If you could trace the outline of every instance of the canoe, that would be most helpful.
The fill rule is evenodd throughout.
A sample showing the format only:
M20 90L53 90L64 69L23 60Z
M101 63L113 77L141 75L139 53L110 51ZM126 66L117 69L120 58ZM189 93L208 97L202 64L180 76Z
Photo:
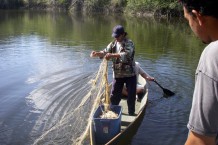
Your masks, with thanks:
M146 87L146 82L144 78L143 78L139 75L138 83L142 85L146 91L145 92L143 95L143 97L140 102L138 101L136 101L135 110L135 116L130 116L128 115L128 111L127 100L124 98L121 99L119 106L121 106L122 110L121 119L121 127L120 132L105 143L107 145L117 145L130 144L131 139L133 136L137 131L143 119L145 113L148 95L148 90ZM90 126L90 144L93 145L97 145L100 143L96 142L96 138L98 138L98 137L95 133L95 128L93 120Z

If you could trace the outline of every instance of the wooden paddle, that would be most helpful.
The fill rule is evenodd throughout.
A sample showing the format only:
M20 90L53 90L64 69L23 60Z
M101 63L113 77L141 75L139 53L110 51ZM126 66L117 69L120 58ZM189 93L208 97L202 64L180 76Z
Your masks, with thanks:
M169 90L164 88L155 80L154 81L163 91L165 95L170 96L174 95L175 93Z

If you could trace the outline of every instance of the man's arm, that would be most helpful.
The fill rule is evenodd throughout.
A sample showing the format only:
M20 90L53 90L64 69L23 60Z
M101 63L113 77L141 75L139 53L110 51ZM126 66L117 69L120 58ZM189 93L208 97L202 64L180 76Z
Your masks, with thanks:
M100 57L100 58L104 57L105 53L102 51L96 52L98 51L92 51L90 55L90 57Z
M106 59L108 60L112 58L120 58L121 57L119 53L107 53L105 56Z
M145 79L149 81L154 81L155 79L154 78L149 76L149 74L148 74L141 68L139 64L136 64L136 69L138 69L138 73Z
M141 73L143 74L140 74L143 78L150 81L154 81L154 79L155 78L151 77L145 73Z
M185 145L216 145L215 138L216 137L212 137L201 135L200 135L192 131L190 131L189 135L186 141Z

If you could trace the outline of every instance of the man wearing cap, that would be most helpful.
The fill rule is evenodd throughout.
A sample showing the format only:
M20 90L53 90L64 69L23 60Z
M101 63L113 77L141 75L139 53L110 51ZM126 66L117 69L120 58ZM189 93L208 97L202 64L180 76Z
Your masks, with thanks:
M128 93L128 97L127 101L128 107L128 111L129 115L134 115L135 111L136 90L136 76L134 68L135 64L134 56L135 50L134 44L131 40L126 38L127 34L125 31L123 26L119 25L118 25L113 28L112 37L115 38L103 51L96 52L98 51L92 51L90 55L92 57L98 57L103 58L104 56L107 60L111 59L113 62L113 73L114 77L112 85L111 96L110 100L113 105L118 105L121 99L123 87L125 83L127 88Z

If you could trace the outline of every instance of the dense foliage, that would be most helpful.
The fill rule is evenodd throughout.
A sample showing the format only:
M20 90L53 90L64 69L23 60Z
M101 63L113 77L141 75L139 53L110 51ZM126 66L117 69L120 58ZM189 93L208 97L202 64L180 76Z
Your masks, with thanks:
M31 8L46 9L50 8L55 9L53 8L58 8L62 10L73 11L92 12L119 12L123 13L123 12L131 14L141 14L149 12L160 15L178 15L178 13L181 9L181 8L177 0L1 0L0 3L0 8L8 9L9 8Z

